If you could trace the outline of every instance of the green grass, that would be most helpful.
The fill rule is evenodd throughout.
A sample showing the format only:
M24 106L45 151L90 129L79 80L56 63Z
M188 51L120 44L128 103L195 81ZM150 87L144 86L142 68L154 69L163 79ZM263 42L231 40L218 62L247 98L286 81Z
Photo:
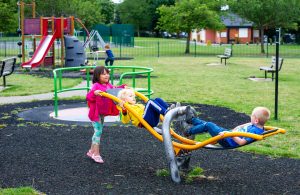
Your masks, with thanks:
M37 191L30 187L20 187L18 188L11 188L1 189L0 187L0 194L3 195L43 195L46 193L42 193Z
M240 148L240 150L275 156L279 156L296 158L300 158L300 146L299 142L300 122L300 107L299 103L300 95L299 79L300 71L299 67L300 59L284 59L283 67L280 73L279 82L279 95L278 120L274 120L274 82L254 82L247 79L250 76L263 77L263 71L259 71L260 65L270 65L272 59L268 58L241 58L233 57L229 59L227 66L208 66L209 63L218 63L219 59L215 57L200 57L196 58L176 57L163 57L159 58L137 58L127 61L116 61L114 65L138 65L153 68L151 83L154 93L153 97L160 97L168 101L177 101L181 102L206 104L226 107L249 115L254 107L259 106L264 106L269 107L272 113L272 117L267 125L276 126L283 128L287 130L287 134L273 136L265 140ZM24 95L28 94L49 92L53 91L53 79L41 78L25 75L15 74L7 77L7 82L10 86L10 88L1 92L1 96L14 95ZM146 79L137 79L137 87L146 87ZM79 82L77 79L66 79L65 84L72 86ZM128 80L129 85L132 83Z
M6 77L6 79L7 89L4 90L0 92L0 96L21 96L37 94L52 92L54 91L53 80L53 78L43 78L35 76L32 76L24 74L13 74L11 75ZM82 81L82 79L66 78L64 79L63 80L63 86L67 87L71 87L78 84ZM1 78L0 85L3 85L3 81Z

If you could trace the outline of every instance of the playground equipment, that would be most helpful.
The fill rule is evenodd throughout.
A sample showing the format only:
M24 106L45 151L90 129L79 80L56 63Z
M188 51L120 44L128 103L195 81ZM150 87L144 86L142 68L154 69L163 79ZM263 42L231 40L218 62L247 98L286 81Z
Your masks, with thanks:
M124 107L136 117L137 117L144 127L156 138L164 143L166 155L170 169L171 175L172 180L177 183L181 182L179 171L181 169L183 170L188 168L191 155L191 151L203 148L214 149L233 149L231 148L222 148L224 147L213 145L219 140L229 137L237 137L235 136L248 137L254 139L254 141L262 140L270 136L286 132L285 130L280 128L269 126L265 126L265 132L260 135L250 133L238 132L230 132L226 133L222 136L219 135L200 142L195 141L182 136L176 133L171 127L172 121L177 120L181 120L184 118L182 116L186 114L186 107L184 106L175 108L169 111L164 117L162 116L160 117L163 122L162 127L162 135L156 131L140 116L125 102ZM122 102L120 99L108 93L101 92L101 96L109 98L118 103ZM140 98L146 103L149 99L139 92L135 92L136 96Z
M78 66L84 63L86 58L84 50L81 44L77 38L73 36L74 34L74 18L75 17L71 16L67 18L61 17L58 18L54 17L44 17L36 18L35 13L35 0L30 4L26 4L21 0L18 5L20 6L20 18L21 28L22 42L17 44L22 46L21 52L23 53L19 56L22 57L22 62L21 66L25 68L33 68L41 65L42 64L45 66L55 66L55 39L60 46L61 58L61 66ZM25 61L25 38L33 38L33 47L34 53L29 61ZM32 6L32 18L24 18L24 6L28 5ZM37 38L41 41L36 49L36 40Z
M90 83L91 79L89 74L90 70L95 68L95 66L86 66L82 67L78 67L60 68L53 70L54 82L54 116L58 118L58 94L61 93L69 91L80 90L85 90L88 92L90 89ZM150 78L151 72L153 72L152 68L133 66L111 66L109 67L110 73L110 82L114 85L115 81L114 74L118 71L116 70L121 70L122 72L119 79L118 84L119 85L123 84L125 79L129 76L132 80L131 87L137 91L141 92L149 98L154 93L151 89L151 82ZM79 71L81 70L85 70L86 76L86 86L82 87L74 88L64 88L63 85L63 73L69 71ZM147 77L146 87L144 88L138 88L137 85L137 76L139 76L140 75L146 75Z
M177 183L181 182L179 171L188 169L192 151L204 148L207 149L215 149L219 150L230 149L234 148L224 148L220 146L214 145L217 141L225 138L238 136L252 138L253 142L262 140L270 136L287 132L284 129L270 126L266 126L264 127L266 131L260 135L241 132L230 132L226 133L222 136L216 136L200 142L186 138L182 136L174 130L171 127L172 122L176 120L178 121L183 120L186 113L186 107L184 106L178 107L171 110L164 116L159 116L162 122L162 134L159 133L152 127L134 110L126 102L124 106L127 111L132 113L140 122L155 138L164 143L167 158L171 174L172 180ZM58 117L58 93L75 90L89 90L90 86L89 84L90 78L88 73L91 68L95 66L88 66L86 67L61 68L53 70L54 78L54 107L55 117ZM145 102L149 101L150 96L153 92L150 86L150 75L153 70L151 68L139 67L133 67L111 66L110 69L110 74L114 76L114 69L122 69L127 68L132 69L131 72L126 72L121 75L120 78L119 84L122 84L125 76L130 75L133 77L132 86L136 91L135 93L138 98ZM82 88L71 88L67 89L62 87L62 73L66 70L79 70L85 68L86 69L87 77L87 86ZM135 75L146 74L148 78L147 88L143 89L136 87ZM111 93L101 92L101 95L110 99L117 103L121 103L121 100ZM111 75L111 83L114 84L114 79ZM147 93L145 95L139 92Z
M88 38L83 45L84 49L85 49L87 54L92 54L94 59L94 64L92 65L96 65L96 64L99 59L99 53L105 53L105 44L106 44L97 30L92 30L89 37ZM102 49L103 50L99 50L100 46ZM90 51L87 51L88 47Z
M101 48L104 50L105 44L104 40L102 38L97 30L92 30L90 33L90 35L86 41L83 45L83 46L86 50L87 47L91 48L92 51L95 51L99 49L99 47L98 43L99 43Z

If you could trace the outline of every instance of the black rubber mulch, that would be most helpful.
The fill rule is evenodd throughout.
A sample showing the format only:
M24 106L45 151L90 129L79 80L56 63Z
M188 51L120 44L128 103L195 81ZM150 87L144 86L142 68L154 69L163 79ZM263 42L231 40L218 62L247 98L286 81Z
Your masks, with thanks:
M26 103L0 106L0 188L24 186L31 186L40 191L49 194L294 194L300 194L300 160L281 158L274 159L266 156L244 153L234 150L228 150L218 151L201 149L193 152L191 166L199 166L203 168L206 178L198 179L189 184L184 181L180 184L173 183L170 177L156 176L156 170L168 169L163 144L150 135L145 129L140 129L130 126L105 126L101 147L105 164L97 164L87 158L85 154L89 148L91 136L93 131L90 125L86 126L25 121L17 117L17 113L30 108L52 105L53 101L42 101L31 103ZM248 120L247 116L225 108L202 105L193 105L201 112L204 119L212 120L217 123L229 128Z

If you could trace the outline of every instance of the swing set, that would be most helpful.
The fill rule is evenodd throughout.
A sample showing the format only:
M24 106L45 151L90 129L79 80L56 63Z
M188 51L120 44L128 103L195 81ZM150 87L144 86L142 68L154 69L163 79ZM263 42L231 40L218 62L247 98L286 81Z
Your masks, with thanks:
M283 134L287 131L281 128L269 126L265 126L265 132L260 135L250 133L240 132L227 132L222 136L218 135L210 138L206 140L199 142L182 136L173 130L171 126L172 121L178 121L183 120L186 113L186 106L177 107L172 109L164 116L160 115L160 119L162 122L162 134L159 133L152 127L134 110L131 107L128 103L125 103L124 106L127 111L131 112L134 116L138 118L140 122L155 138L164 143L165 150L171 174L172 180L176 183L180 183L181 179L180 178L179 170L183 170L188 169L191 156L191 151L196 150L203 148L210 149L222 150L227 149L234 149L232 148L225 148L219 145L215 145L219 140L230 137L236 137L236 136L252 138L254 140L248 144L265 139L265 138L281 133ZM101 92L100 94L104 97L108 98L112 100L116 103L120 103L122 101L116 97L116 92ZM149 99L144 95L138 92L135 92L136 96L140 98L142 101L147 102ZM196 112L192 107L192 110L195 114Z

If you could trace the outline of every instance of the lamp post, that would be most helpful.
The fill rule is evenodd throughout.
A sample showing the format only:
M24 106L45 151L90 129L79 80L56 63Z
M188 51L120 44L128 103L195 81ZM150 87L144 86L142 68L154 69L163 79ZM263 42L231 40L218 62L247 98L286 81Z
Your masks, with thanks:
M280 31L281 29L279 28L277 29L276 30L276 64L275 81L275 120L279 119L278 118L278 74L279 76L278 72L279 58L279 50L280 38L279 34L280 36Z

